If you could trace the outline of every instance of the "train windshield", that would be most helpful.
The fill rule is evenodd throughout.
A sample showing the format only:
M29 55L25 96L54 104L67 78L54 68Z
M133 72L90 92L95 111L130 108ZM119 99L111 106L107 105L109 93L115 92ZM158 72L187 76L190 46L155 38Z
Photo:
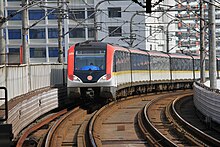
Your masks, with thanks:
M106 50L102 49L76 49L75 56L75 70L105 70L105 62Z

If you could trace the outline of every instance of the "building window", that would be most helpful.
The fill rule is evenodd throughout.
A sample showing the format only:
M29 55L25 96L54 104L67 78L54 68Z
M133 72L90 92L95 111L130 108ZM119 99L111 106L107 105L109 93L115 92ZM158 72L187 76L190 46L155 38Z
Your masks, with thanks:
M48 38L58 38L58 29L56 28L49 28L48 31Z
M122 28L120 27L110 27L108 28L109 32L109 37L117 37L122 36Z
M80 19L85 19L85 9L75 9L69 12L69 16L70 18L75 20Z
M49 57L58 57L58 47L49 47Z
M45 11L43 10L29 10L29 20L38 20L45 16Z
M21 29L9 29L8 31L9 39L21 39Z
M58 18L57 14L59 13L55 10L53 11L52 9L48 10L47 9L47 13L51 13L46 17L48 17L48 19L57 19ZM49 12L54 11L52 13Z
M83 28L74 28L76 29L69 28L70 32L69 33L69 37L72 38L85 38L85 29Z
M9 48L9 54L14 54L12 55L16 54L19 54L20 52L20 48Z
M30 48L30 57L33 58L45 58L46 56L46 49L44 48Z
M17 10L9 10L7 11L7 14L9 17L10 15L14 15L13 17L10 18L10 20L21 20L22 19L22 15L21 12L20 12L16 14L16 12ZM14 14L16 14L15 16Z
M108 14L109 18L120 17L121 17L121 8L119 7L116 7L112 8L108 8Z
M90 18L94 18L94 8L88 8L87 11L87 17Z
M29 30L30 38L31 39L45 39L45 29L31 29Z
M88 28L88 37L90 38L94 38L94 28Z

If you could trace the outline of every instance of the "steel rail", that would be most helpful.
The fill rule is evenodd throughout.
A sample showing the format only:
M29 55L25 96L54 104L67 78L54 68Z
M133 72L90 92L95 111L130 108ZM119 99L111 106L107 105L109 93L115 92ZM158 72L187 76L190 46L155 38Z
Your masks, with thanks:
M177 145L175 144L169 139L159 131L156 128L150 121L150 119L147 113L150 106L157 101L158 101L162 98L159 97L159 98L153 100L146 105L145 106L143 110L144 118L145 119L141 121L143 122L144 120L146 123L143 123L145 128L146 128L153 137L152 139L154 140L153 144L155 143L159 146L161 146L161 142L163 142L163 146L168 146L177 147Z
M208 145L215 146L220 146L220 141L211 136L206 133L202 131L196 127L189 123L181 117L181 116L177 111L175 107L176 105L183 97L179 97L181 98L176 99L172 102L171 111L173 112L173 116L183 125L180 126L182 126L186 129L190 131L194 136L195 134L195 137L199 139L201 143L205 146L210 146Z
M60 125L62 125L60 124L64 122L66 118L67 118L72 114L78 112L76 111L80 111L80 109L81 108L77 107L75 108L69 112L64 116L60 119L55 122L55 123L51 128L47 136L45 143L45 147L50 147L51 145L52 139L53 141L53 136L55 132Z
M35 131L46 124L50 122L56 118L66 113L67 111L67 109L63 109L65 110L62 110L55 114L40 122L30 128L25 131L19 139L17 143L16 147L22 147L25 140L28 136L29 134Z

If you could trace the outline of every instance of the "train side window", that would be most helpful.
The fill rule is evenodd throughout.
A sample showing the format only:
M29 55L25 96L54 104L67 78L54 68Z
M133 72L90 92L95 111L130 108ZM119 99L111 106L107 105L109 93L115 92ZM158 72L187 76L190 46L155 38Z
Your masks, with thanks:
M127 70L130 70L130 53L125 54L127 55L126 61L127 65L126 68L127 66Z
M138 54L132 54L132 70L137 70L138 68L139 62L139 58L140 58Z
M115 70L116 72L119 71L119 52L117 50L115 53Z
M144 55L144 61L143 65L144 63L143 67L144 65L144 70L149 70L149 56L148 55Z
M116 51L114 55L113 66L113 72L116 72L116 58L117 60L116 55Z
M119 52L119 61L118 68L119 66L118 70L121 71L122 71L122 54L123 53Z

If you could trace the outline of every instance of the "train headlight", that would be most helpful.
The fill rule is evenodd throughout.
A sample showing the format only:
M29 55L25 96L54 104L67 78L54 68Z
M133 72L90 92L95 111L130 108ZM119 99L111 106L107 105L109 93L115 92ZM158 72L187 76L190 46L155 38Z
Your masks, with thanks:
M108 75L110 74L105 74L105 75L101 77L99 81L104 81L109 80L111 76Z
M105 75L101 77L101 80L106 80L107 78L107 76Z
M111 74L106 74L106 78L108 81L111 77Z
M77 81L82 82L81 79L74 75L73 77L73 81Z

